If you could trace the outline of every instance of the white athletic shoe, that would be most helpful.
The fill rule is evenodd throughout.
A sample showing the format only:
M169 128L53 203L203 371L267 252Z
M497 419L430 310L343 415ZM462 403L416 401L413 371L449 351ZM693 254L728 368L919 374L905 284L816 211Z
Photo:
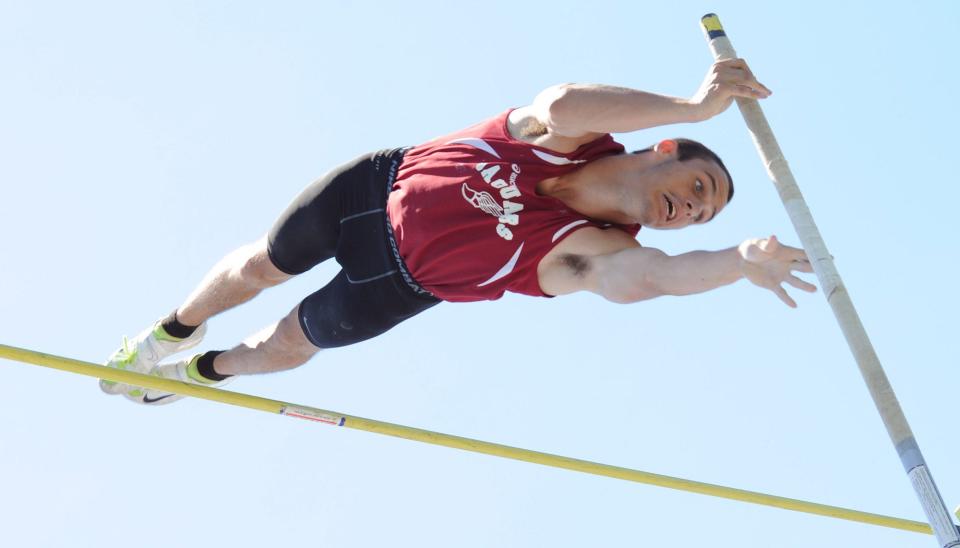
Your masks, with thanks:
M200 381L187 374L190 363L197 359L201 354L197 354L189 358L173 363L159 365L150 370L150 375L203 386L220 387L231 381L232 377L218 382L210 382ZM130 401L146 405L163 405L175 402L186 396L166 391L135 387L124 394Z
M154 325L142 332L131 340L124 338L123 345L109 357L106 366L141 373L148 373L163 359L174 354L190 349L200 343L206 331L206 323L200 325L192 335L185 339L176 339L167 335L161 327L161 322L157 321ZM135 388L127 384L100 379L100 389L107 394L124 394Z

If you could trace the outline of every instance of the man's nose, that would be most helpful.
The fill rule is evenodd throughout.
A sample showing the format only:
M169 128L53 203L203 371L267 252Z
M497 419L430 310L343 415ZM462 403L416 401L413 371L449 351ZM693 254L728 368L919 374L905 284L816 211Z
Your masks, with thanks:
M703 208L703 204L699 200L689 199L686 202L686 213L688 217L697 217L701 213Z

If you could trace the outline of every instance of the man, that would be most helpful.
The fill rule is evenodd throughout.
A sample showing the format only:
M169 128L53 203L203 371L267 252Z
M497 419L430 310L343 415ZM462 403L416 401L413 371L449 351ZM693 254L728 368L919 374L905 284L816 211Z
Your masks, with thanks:
M107 365L193 383L217 385L236 375L278 371L300 366L321 349L347 345L374 337L439 302L498 299L506 290L536 296L555 296L586 290L621 304L667 295L686 295L710 290L744 278L775 293L789 306L797 306L780 285L784 282L808 292L816 288L792 275L793 271L812 272L803 250L780 245L775 238L746 240L736 247L714 252L696 251L675 256L638 245L635 237L640 227L671 229L711 221L733 197L733 181L720 159L700 143L682 139L665 140L646 150L629 154L608 135L674 123L704 121L727 109L735 97L767 98L771 92L756 80L746 63L739 59L714 63L694 97L682 99L602 85L558 85L541 92L529 106L511 110L482 123L413 148L375 152L337 168L308 187L294 200L265 237L230 254L216 265L183 304L114 353ZM284 318L230 350L206 352L178 362L159 365L161 359L199 344L208 319L334 256L343 268L328 285L308 297ZM145 404L167 404L181 396L101 380L102 390Z

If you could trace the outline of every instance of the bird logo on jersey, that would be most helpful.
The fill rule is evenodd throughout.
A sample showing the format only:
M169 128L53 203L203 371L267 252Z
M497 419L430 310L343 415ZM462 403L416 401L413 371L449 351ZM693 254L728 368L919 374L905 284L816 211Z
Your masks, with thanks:
M465 200L475 207L493 216L498 218L505 214L502 206L498 204L491 194L485 191L476 191L469 187L466 182L462 184L462 194Z
M492 194L484 190L478 191L463 183L461 189L462 196L468 203L490 215L497 218L496 233L506 241L513 240L513 233L509 226L517 226L520 222L520 213L524 208L523 204L514 200L523 196L516 181L521 173L520 165L513 163L496 163L480 162L473 166L486 184L498 191L502 200L502 206ZM485 140L477 138L465 138L452 141L446 144L466 144L480 149L500 160L500 154Z

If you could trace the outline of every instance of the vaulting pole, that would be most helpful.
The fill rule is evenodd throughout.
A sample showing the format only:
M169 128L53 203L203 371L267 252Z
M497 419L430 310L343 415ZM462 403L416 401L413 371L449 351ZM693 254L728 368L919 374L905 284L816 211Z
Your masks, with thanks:
M931 528L925 523L899 518L695 481L545 453L393 424L290 403L111 368L81 361L0 344L0 357L21 362L137 386L160 390L261 411L284 415L437 445L596 475L795 511L921 533L931 534Z
M831 306L889 434L941 547L947 548L960 546L960 533L938 491L918 445L844 285L773 133L756 99L736 98L737 103L768 173L774 183L820 282L823 292ZM707 14L700 21L715 60L738 58L716 14Z

